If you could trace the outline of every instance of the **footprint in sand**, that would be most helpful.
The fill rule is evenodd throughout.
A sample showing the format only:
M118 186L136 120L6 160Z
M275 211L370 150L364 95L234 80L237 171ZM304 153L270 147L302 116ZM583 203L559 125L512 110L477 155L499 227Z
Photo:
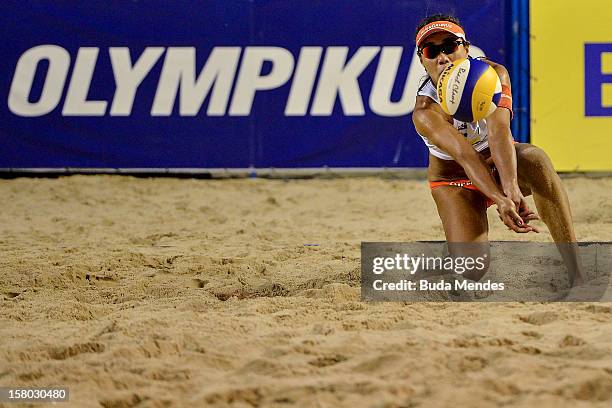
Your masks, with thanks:
M578 337L568 334L559 342L559 347L563 348L568 347L573 347L580 346L586 344L586 342L582 339Z
M189 287L196 288L204 288L209 282L208 280L196 278L193 278L189 283Z
M18 297L23 292L10 291L6 291L8 292L3 292L3 296L4 295L6 299L12 299Z
M58 360L64 360L68 358L76 356L83 353L100 353L104 352L105 348L104 344L95 342L89 342L85 343L80 343L69 346L62 346L54 347L49 350L49 355L51 359Z
M118 279L114 277L110 276L103 276L105 275L100 276L91 274L87 274L86 273L85 278L91 284L93 284L105 286L114 286L118 285Z
M546 311L544 312L537 312L526 315L519 316L520 320L526 323L539 326L544 325L560 319L556 312Z
M342 355L338 354L332 354L334 355L321 356L309 362L309 364L320 368L335 365L339 363L347 360L348 358Z

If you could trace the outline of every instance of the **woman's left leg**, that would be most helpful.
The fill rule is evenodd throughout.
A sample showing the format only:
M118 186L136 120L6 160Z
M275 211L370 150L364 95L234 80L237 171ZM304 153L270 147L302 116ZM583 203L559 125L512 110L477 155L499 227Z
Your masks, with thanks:
M517 172L519 184L524 195L533 194L534 201L539 215L542 220L547 226L568 268L570 283L574 285L582 284L585 278L579 261L578 250L569 201L561 180L546 153L541 149L533 145L522 143L515 144L517 156Z

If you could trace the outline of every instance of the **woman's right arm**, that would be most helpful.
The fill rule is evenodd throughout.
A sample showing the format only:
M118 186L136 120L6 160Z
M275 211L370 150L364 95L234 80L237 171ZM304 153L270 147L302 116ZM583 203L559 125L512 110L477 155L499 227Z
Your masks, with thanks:
M528 232L533 229L525 224L517 212L514 203L504 195L497 184L483 159L463 136L446 119L445 114L436 102L425 96L418 96L413 116L413 123L418 133L424 136L432 143L448 153L458 163L462 166L472 183L484 194L496 203L504 224L516 232Z

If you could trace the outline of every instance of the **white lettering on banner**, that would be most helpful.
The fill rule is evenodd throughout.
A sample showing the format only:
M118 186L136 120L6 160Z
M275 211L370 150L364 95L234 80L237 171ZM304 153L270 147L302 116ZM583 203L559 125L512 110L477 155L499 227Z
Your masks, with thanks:
M255 94L257 90L268 90L277 88L285 84L293 72L294 64L294 60L292 55L287 49L276 47L247 47L243 59L232 100L230 111L230 116L246 116L250 114ZM272 68L269 74L262 76L261 72L264 61L270 61L272 64Z
M70 55L64 48L53 45L41 45L32 48L23 53L18 61L9 92L8 103L9 108L12 113L19 116L32 117L45 115L55 109L61 98L70 64ZM49 65L41 95L37 102L29 102L34 79L39 63L44 60L49 60Z
M136 63L132 65L130 54L130 50L126 47L110 47L109 52L115 81L116 85L116 89L110 112L110 116L129 116L131 113L137 89L141 83L164 52L164 47L147 47Z
M381 53L380 60L375 77L370 96L369 104L373 112L381 116L399 116L407 114L414 109L414 104L411 105L409 100L415 100L416 91L412 92L409 90L410 81L406 80L403 93L401 99L397 102L391 102L391 96L394 85L397 79L397 73L401 59L403 47L384 47Z
M169 116L172 112L180 84L180 96L179 115L184 116L196 116L204 100L212 88L212 92L207 111L207 116L221 116L225 114L232 84L234 80L240 54L240 47L214 47L205 65L197 79L195 79L195 47L169 47L167 51L151 113L154 116Z
M313 89L323 49L322 47L302 47L298 59L298 63L295 72L285 111L285 116L305 116L307 112Z
M229 116L246 116L251 114L256 93L281 88L292 78L284 112L285 116L330 116L338 99L344 115L351 116L366 115L359 80L360 76L379 54L378 62L368 101L371 111L379 116L398 117L413 112L419 80L426 74L414 49L401 98L395 102L390 99L396 82L404 48L396 46L362 46L348 59L349 47L328 46L323 57L323 47L302 46L297 61L285 47L245 47L241 62L242 47L213 47L200 72L196 76L196 47L147 47L133 64L128 47L110 47L108 51L115 83L115 90L109 114L113 116L127 116L131 114L138 89L165 52L163 63L151 109L151 116L171 116L179 94L179 116L194 116L199 114L203 103L208 98L206 116L224 116L229 111ZM71 61L70 55L64 48L54 45L40 45L25 51L18 61L9 92L8 107L13 114L26 117L41 116L52 112L60 102L66 83ZM104 116L107 112L108 101L87 99L99 54L99 48L80 47L75 60L62 112L66 116ZM50 61L39 100L35 102L29 102L37 69L43 60ZM471 44L470 55L474 57L484 55L480 49ZM271 65L268 73L262 73L266 61ZM317 81L319 67L321 72Z
M337 96L339 96L346 115L365 115L362 97L357 79L377 54L381 47L360 47L347 64L348 47L328 47L324 61L321 74L311 110L311 116L327 116L331 115Z
M87 98L99 51L98 47L81 47L78 52L68 90L62 113L65 116L102 116L105 114L107 103L106 101L88 101Z

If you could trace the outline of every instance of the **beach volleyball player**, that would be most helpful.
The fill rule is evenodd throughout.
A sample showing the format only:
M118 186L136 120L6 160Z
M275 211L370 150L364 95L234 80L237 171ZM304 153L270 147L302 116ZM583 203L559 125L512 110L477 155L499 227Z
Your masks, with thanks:
M468 57L469 47L465 32L459 21L451 16L438 14L425 18L416 29L416 43L420 60L428 75L419 86L413 118L415 128L429 148L428 178L432 194L443 225L451 256L460 256L461 242L481 245L481 251L488 251L488 230L487 209L488 205L496 205L501 219L508 228L518 233L539 232L529 222L541 218L548 228L568 268L570 283L576 285L583 283L584 279L581 269L568 198L561 181L546 153L538 147L524 143L514 143L510 128L512 113L511 86L507 70L501 65L485 59L486 63L493 67L501 80L502 94L496 109L485 119L470 123L458 121L444 112L438 101L436 85L443 70L454 61ZM487 269L464 274L468 279L479 280ZM524 197L532 194L539 217L528 206Z

